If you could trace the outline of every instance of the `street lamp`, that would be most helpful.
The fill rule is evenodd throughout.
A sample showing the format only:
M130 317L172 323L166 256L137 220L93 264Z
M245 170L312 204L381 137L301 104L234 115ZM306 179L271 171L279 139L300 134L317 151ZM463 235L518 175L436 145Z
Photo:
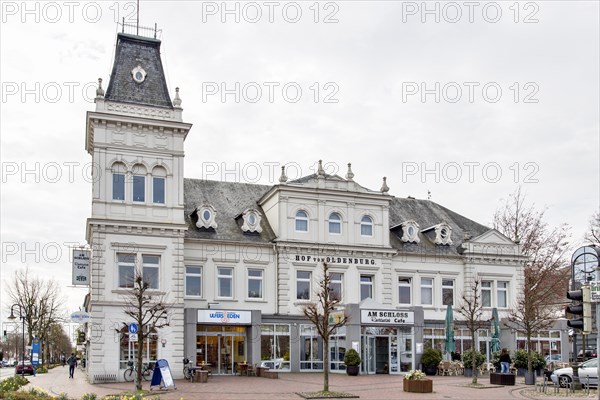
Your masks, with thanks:
M11 313L8 319L12 321L16 319L16 317L14 314L14 308L18 306L19 312L19 317L22 321L22 346L23 344L22 351L22 374L24 377L25 373L24 359L25 355L25 321L26 315L23 310L23 309L20 304L16 303L11 306Z

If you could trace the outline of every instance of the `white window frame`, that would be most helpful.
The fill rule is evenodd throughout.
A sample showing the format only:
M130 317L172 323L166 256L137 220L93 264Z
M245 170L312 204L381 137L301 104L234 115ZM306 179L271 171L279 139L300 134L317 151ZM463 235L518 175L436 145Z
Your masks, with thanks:
M166 178L162 176L152 176L152 203L155 204L166 204ZM156 184L157 180L162 180L163 184L162 193L162 201L157 201L157 197L156 199L155 194Z
M490 280L482 280L481 283L481 289L482 307L490 307L491 309L493 302L492 294L494 283L494 281ZM489 304L485 304L484 301L485 298L484 293L487 293L487 297L489 301ZM484 284L488 285L489 286L484 286Z
M134 283L136 264L137 258L135 254L119 253L116 254L117 268L117 287L123 289L130 289L134 287ZM132 268L131 279L132 277L131 283L124 282L122 285L121 278L121 268ZM133 256L133 262L127 262L118 260L121 256L126 257Z
M312 289L312 272L310 271L303 270L299 270L297 271L296 272L296 300L309 300L311 299ZM301 282L307 282L308 284L308 297L307 299L303 298L300 297L300 293L298 289L299 289L297 284ZM303 278L299 277L299 273L306 273L308 274L308 278Z
M248 300L260 300L264 299L264 269L256 268L247 268L247 288L246 295ZM258 281L260 285L260 297L250 297L250 281ZM252 271L256 271L260 273L260 276L251 276L250 273Z
M233 299L235 291L234 288L234 267L218 266L217 269L217 297L223 299ZM230 279L230 288L231 292L229 296L222 295L221 290L221 279ZM223 270L227 270L231 272L231 274L222 274Z
M371 295L370 298L374 300L374 279L375 281L374 275L370 274L360 274L360 282L359 291L360 301L364 300L362 297L362 290L363 286L371 288L369 290L369 291ZM368 281L364 281L363 283L363 277L367 277L371 279Z
M360 226L360 233L361 237L373 237L374 226L373 219L371 216L367 215L363 215L361 219ZM363 226L369 228L370 230L370 234L364 234L363 231ZM369 221L365 221L366 218Z
M185 297L202 298L203 292L203 287L202 283L203 281L202 277L203 267L198 265L186 265L185 276L184 288L185 292ZM198 295L192 294L188 294L187 291L187 285L188 277L191 278L198 278L200 282L199 288L200 292ZM188 272L188 268L199 268L199 272Z
M126 199L126 174L123 172L113 172L112 175L112 190L111 197L113 201L125 201ZM115 178L117 177L121 177L121 180L117 183L121 186L120 188L122 191L123 197L121 198L115 198Z
M412 286L413 278L408 276L399 276L398 279L398 304L405 305L411 305L412 303ZM409 302L404 304L401 300L402 297L400 291L401 293L401 288L408 288L409 294ZM408 283L403 281L408 279Z
M426 306L433 306L435 301L434 296L434 281L435 281L433 277L428 277L424 276L426 277L420 277L420 304ZM424 298L423 294L424 290L429 290L431 294L431 303L424 303ZM428 280L431 281L431 284L424 284L424 280Z
M444 291L447 290L451 290L452 292L452 296L451 303L452 307L455 303L455 280L451 278L442 278L441 293L441 302L442 306L446 306L449 305L444 303L445 301ZM445 280L447 282L451 282L451 285L445 284Z
M344 275L342 272L332 271L330 273L330 285L331 289L334 285L338 285L339 287L340 298L339 299L340 302L343 302L344 294L343 290L344 284L343 286ZM339 279L334 279L333 275L339 275Z
M141 254L142 264L142 276L145 282L146 270L156 270L156 279L157 279L155 288L148 282L150 289L158 290L160 287L160 255L152 254ZM156 264L144 261L144 257L158 257L158 263Z
M497 280L496 283L497 302L496 303L498 307L499 308L508 308L509 296L508 297L509 293L510 282L509 281L501 280ZM504 305L500 305L500 296L503 291L504 295L505 303ZM501 288L500 283L505 283L507 287L502 287Z
M310 218L308 212L304 210L298 210L295 214L294 224L295 232L302 233L308 233L310 228ZM298 221L302 221L306 223L306 229L304 230L299 230L298 227ZM304 216L299 216L300 212L304 214Z
M132 179L132 201L136 203L144 203L146 200L146 175L138 174L133 174ZM136 178L141 178L143 183L142 200L136 199L136 195L135 186Z
M329 216L328 221L328 233L331 235L341 235L342 233L342 222L343 220L340 213L336 212L332 212ZM339 232L335 232L335 229L332 230L332 227L336 227L336 225L339 229ZM335 215L338 219L332 219Z

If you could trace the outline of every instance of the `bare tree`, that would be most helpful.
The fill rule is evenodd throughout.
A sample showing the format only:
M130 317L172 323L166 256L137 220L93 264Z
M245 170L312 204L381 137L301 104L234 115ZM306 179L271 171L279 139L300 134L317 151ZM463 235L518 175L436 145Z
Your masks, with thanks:
M527 205L525 196L519 187L509 198L507 202L494 214L494 227L502 233L517 243L521 244L522 254L528 258L524 266L524 278L522 292L518 294L517 301L508 318L518 330L522 331L527 336L528 362L528 372L532 374L531 336L540 330L549 328L562 310L564 306L564 294L567 289L570 276L569 260L567 254L569 242L569 228L565 223L556 228L550 229L544 219L545 210L537 211L534 205Z
M28 339L28 343L31 343L34 333L38 334L44 354L41 359L46 360L48 355L48 336L49 328L52 324L64 321L65 314L63 306L65 299L61 296L61 292L57 282L51 279L47 280L31 275L29 269L25 268L16 271L13 280L7 285L7 292L11 302L20 306L25 319L25 323Z
M144 347L146 340L150 340L150 336L158 329L169 326L170 320L170 316L169 311L173 304L166 302L166 293L158 293L150 287L150 283L143 278L142 271L137 267L134 273L133 282L133 286L123 297L125 304L124 309L124 313L128 316L136 323L139 328L137 333L138 337L136 357L135 363L137 371L135 380L137 390L142 390L142 379ZM127 323L123 322L124 326L127 327Z
M472 384L477 384L477 370L476 343L475 336L477 331L481 328L489 326L489 321L483 319L483 307L481 299L481 292L480 290L481 282L475 278L470 284L461 294L461 302L456 310L464 319L465 324L470 333L472 346L472 363L471 367L473 371L472 378Z
M302 305L303 314L315 325L318 335L323 339L323 349L324 375L323 392L329 392L329 338L339 328L343 326L348 322L349 318L345 313L340 313L337 309L341 302L341 294L335 291L331 286L331 278L328 263L322 262L322 269L323 275L317 286L316 295L317 300Z
M586 233L585 238L588 241L597 246L600 246L600 211L596 211L590 219L589 224L589 231Z

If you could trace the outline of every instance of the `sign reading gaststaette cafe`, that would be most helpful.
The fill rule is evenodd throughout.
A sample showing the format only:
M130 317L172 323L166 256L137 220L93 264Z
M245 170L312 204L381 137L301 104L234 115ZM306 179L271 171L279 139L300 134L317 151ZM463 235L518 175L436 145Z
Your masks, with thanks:
M389 325L410 324L414 324L414 312L412 311L379 310L361 310L361 323L366 324L384 324Z

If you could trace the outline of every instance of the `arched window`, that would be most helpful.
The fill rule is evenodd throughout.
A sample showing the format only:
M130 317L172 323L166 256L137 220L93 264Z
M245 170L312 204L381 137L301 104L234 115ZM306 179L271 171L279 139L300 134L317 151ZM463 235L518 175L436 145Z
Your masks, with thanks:
M361 222L360 228L361 230L361 236L373 237L373 221L371 217L367 215L366 215L362 217Z
M296 213L295 220L295 230L298 232L308 232L308 223L309 225L308 214L304 211L301 210Z
M126 168L123 163L118 162L113 164L111 171L112 171L112 200L125 200L125 180Z
M330 214L329 219L329 233L332 234L341 234L341 222L342 220L339 214L334 212Z
M156 166L152 171L152 193L153 197L152 200L154 204L165 204L165 194L166 174L166 170L162 167Z

